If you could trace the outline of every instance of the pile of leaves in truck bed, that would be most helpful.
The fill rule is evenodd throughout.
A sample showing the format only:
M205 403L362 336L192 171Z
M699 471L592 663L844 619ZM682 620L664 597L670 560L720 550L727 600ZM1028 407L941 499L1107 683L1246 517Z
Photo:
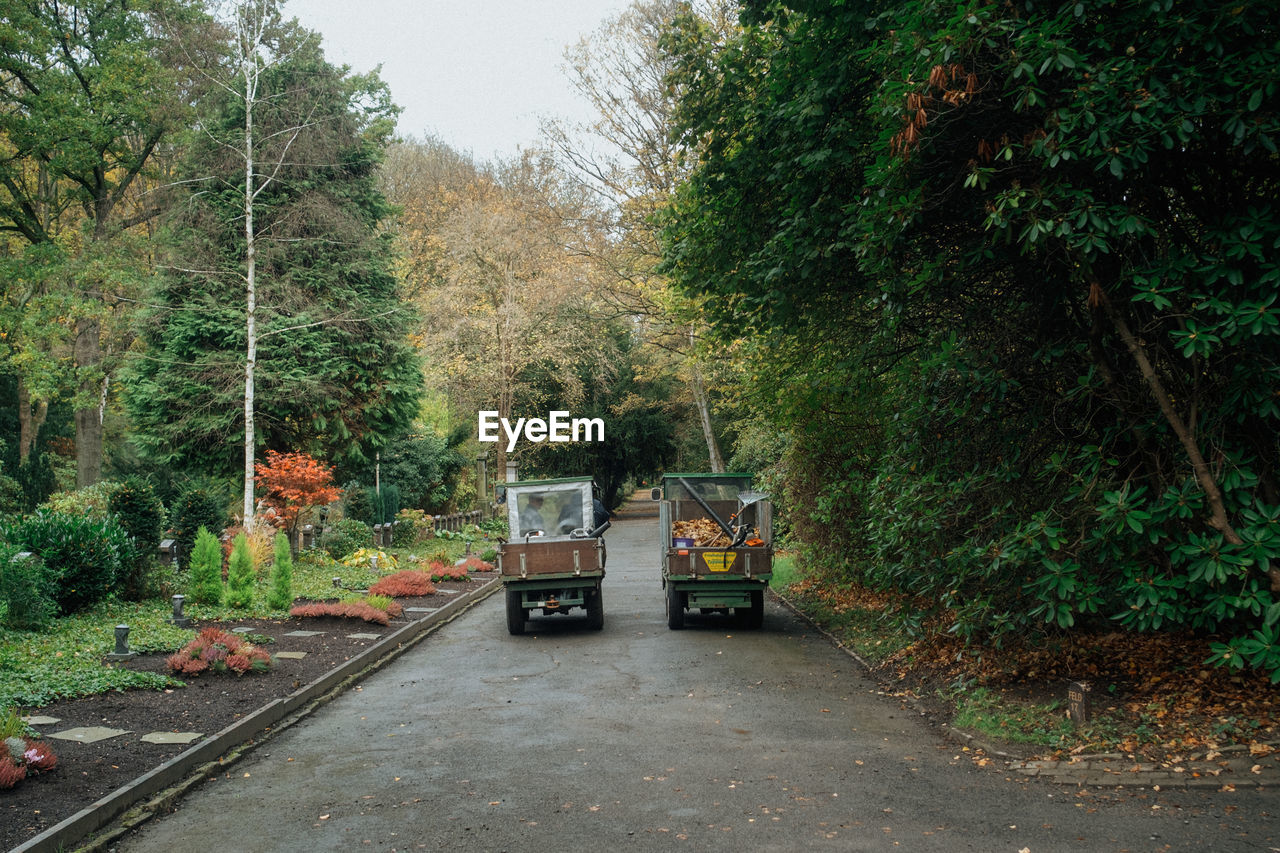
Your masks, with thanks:
M692 539L696 547L727 547L730 543L729 538L715 521L707 518L697 519L672 521L672 527L673 537Z
M1212 638L1181 633L1075 632L1020 638L997 647L968 644L946 631L945 615L935 616L924 622L917 635L906 636L890 614L921 612L922 604L854 586L807 578L787 589L787 598L857 651L886 649L882 654L862 654L877 676L936 704L941 698L959 699L968 688L983 687L1023 702L1040 703L1064 699L1068 683L1083 681L1091 685L1093 707L1106 721L1105 737L1092 730L1059 751L1111 751L1139 754L1160 760L1235 744L1259 745L1280 741L1280 693L1262 673L1233 670L1208 663ZM867 618L844 620L846 614L871 615Z

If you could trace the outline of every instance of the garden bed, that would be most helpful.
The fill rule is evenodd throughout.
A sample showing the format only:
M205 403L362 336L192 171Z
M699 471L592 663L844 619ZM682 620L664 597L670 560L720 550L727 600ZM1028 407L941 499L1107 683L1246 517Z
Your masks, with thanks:
M238 619L192 625L196 629L212 624L225 630L246 628L249 637L272 637L263 647L275 657L280 652L306 653L301 658L276 658L270 671L241 675L207 673L186 679L185 688L116 691L24 710L25 715L59 718L60 723L35 727L45 736L74 727L104 727L129 733L91 743L47 738L59 760L55 770L27 778L12 789L0 792L0 849L10 850L183 752L189 745L150 743L141 738L151 732L214 734L260 708L313 682L379 641L350 635L387 635L414 620L431 615L410 608L440 608L458 596L497 581L497 573L485 573L465 582L440 582L435 596L396 599L406 612L387 626L340 618ZM113 666L168 674L166 655L143 655ZM324 632L311 636L284 636L295 631Z

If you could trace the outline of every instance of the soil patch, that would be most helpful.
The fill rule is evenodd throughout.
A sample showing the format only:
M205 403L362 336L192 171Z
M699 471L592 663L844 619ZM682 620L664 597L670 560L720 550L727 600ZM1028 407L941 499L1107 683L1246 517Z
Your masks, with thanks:
M379 641L350 635L361 634L386 636L410 622L430 615L410 608L440 608L457 596L498 581L497 572L477 575L473 581L436 583L438 593L429 597L397 599L406 612L386 626L355 619L326 618L244 619L192 624L196 631L211 624L224 630L247 629L249 635L273 638L261 646L275 657L278 652L303 652L306 656L275 659L270 671L243 675L206 673L185 679L185 688L116 691L23 710L24 715L59 718L57 725L36 726L58 756L58 766L50 772L28 777L14 788L0 792L0 849L9 851L181 753L188 745L145 742L142 737L152 732L198 732L208 737L238 720L312 682ZM50 734L77 727L101 727L128 731L123 735L90 743L49 738ZM166 655L145 655L112 665L167 674ZM294 631L324 632L313 636L285 636Z

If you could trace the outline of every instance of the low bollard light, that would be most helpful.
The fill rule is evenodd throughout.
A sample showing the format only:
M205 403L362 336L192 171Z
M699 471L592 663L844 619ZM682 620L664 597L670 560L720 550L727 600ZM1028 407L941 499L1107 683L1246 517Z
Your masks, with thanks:
M174 594L171 599L173 610L170 622L176 626L182 628L190 627L191 620L184 615L184 609L185 596L181 594Z
M137 654L130 651L128 645L128 638L130 630L130 626L126 624L117 624L114 630L115 646L115 650L106 656L107 660L112 661L120 661L130 659Z

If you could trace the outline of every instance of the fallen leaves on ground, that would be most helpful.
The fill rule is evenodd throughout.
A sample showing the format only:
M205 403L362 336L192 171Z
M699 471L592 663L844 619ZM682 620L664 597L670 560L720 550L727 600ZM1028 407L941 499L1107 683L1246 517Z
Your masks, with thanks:
M1247 745L1252 756L1272 755L1280 738L1280 695L1263 674L1204 665L1213 638L1183 633L1080 632L1008 641L1002 648L966 646L963 640L947 633L941 618L925 623L923 638L893 653L876 665L877 676L911 686L918 695L932 695L961 683L984 687L1028 702L1041 703L1066 699L1066 685L1078 681L1089 682L1094 716L1104 717L1110 732L1104 739L1065 745L1061 754L1113 750L1163 760L1189 753L1210 751L1234 744ZM923 604L850 585L837 586L808 577L788 589L795 600L816 602L838 613L854 609L878 613L904 608L923 609Z

